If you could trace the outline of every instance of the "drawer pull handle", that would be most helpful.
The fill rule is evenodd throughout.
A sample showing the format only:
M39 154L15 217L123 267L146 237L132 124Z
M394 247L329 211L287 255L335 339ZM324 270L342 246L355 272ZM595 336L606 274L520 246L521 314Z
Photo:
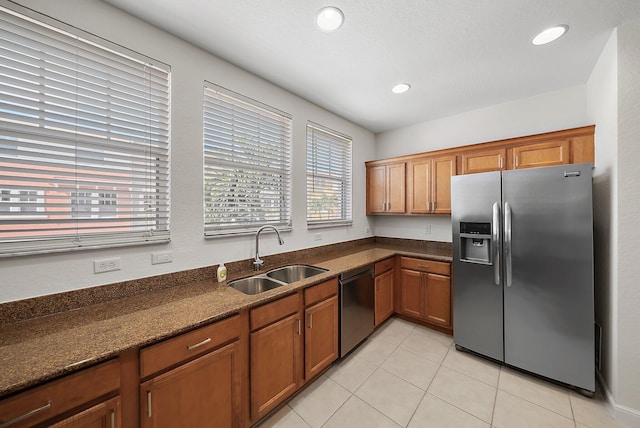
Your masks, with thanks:
M8 421L0 423L0 428L9 427L9 426L24 420L39 413L48 409L51 407L51 401L49 401L41 407L37 408L26 413L22 415Z
M210 338L206 338L200 342L192 345L188 345L187 348L187 350L191 351L192 350L207 344L213 340Z
M427 265L418 265L418 268L424 269L428 269L430 267Z

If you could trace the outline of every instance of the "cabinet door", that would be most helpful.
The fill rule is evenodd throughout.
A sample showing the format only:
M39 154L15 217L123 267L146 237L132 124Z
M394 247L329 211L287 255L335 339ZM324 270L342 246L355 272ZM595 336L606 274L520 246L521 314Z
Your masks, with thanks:
M252 333L250 338L251 352L251 414L254 422L266 414L299 388L302 377L302 349L300 317L297 313Z
M401 269L401 281L400 304L400 313L416 318L423 318L424 304L423 306L424 295L422 273L413 270Z
M406 171L405 162L388 165L387 207L386 212L391 213L397 213L401 214L406 212L406 189L405 185L406 181Z
M52 425L51 428L118 428L121 426L120 405L120 397L116 397L98 404L75 415L69 417Z
M314 377L327 367L338 358L338 297L335 296L309 307L305 311L305 320L306 324L305 333L305 379L308 380Z
M549 166L567 164L570 162L570 155L569 150L570 146L568 140L557 140L542 143L526 145L513 148L513 165L514 169L521 169L525 168Z
M408 184L407 188L408 212L412 214L425 214L430 212L431 204L430 206L431 198L430 190L431 188L431 159L422 159L409 162L408 167Z
M393 293L393 280L394 272L393 270L389 270L380 275L375 278L375 301L374 324L376 327L379 325L392 315L394 310Z
M451 177L456 174L456 156L445 156L433 159L432 188L432 200L433 204L432 209L432 213L437 214L451 214Z
M381 213L385 211L386 207L386 167L384 164L379 166L367 167L367 213Z
M447 327L451 327L451 297L450 276L447 276L430 273L426 275L427 285L426 285L425 308L425 320Z
M467 174L503 170L505 167L506 149L502 148L500 149L480 150L462 153L461 157L462 163L462 169L461 174Z
M239 342L235 342L182 365L168 372L151 379L140 385L141 427L232 427L240 425L240 382L241 370L239 354Z

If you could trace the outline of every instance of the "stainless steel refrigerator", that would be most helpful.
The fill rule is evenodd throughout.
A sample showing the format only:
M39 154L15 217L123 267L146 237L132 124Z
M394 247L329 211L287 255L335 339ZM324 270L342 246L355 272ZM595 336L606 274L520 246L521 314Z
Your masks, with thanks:
M454 319L454 340L458 348L464 348L524 370L580 388L586 392L595 390L592 177L591 163L453 176L451 183L453 243Z

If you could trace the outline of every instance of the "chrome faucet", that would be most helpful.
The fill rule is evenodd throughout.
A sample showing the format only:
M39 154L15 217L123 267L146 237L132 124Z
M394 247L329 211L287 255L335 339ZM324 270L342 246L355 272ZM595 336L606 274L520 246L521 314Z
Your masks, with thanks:
M264 261L259 258L259 236L262 231L267 228L272 229L276 232L279 245L283 245L285 241L281 238L279 230L273 225L264 225L257 230L255 237L255 248L256 248L254 264L254 271L259 271L264 263Z

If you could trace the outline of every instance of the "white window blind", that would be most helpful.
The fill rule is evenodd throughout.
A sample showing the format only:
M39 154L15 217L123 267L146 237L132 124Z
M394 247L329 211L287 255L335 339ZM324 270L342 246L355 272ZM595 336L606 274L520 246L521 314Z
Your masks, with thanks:
M0 211L0 256L169 241L169 67L69 26L16 6L14 11L0 6L0 187L4 194ZM33 195L27 199L18 195Z
M352 224L352 139L317 124L307 124L307 223L309 227L319 226Z
M205 81L204 96L204 127L203 131L204 163L204 231L207 236L223 235L255 232L261 225L270 224L286 229L291 227L291 118L288 114Z

